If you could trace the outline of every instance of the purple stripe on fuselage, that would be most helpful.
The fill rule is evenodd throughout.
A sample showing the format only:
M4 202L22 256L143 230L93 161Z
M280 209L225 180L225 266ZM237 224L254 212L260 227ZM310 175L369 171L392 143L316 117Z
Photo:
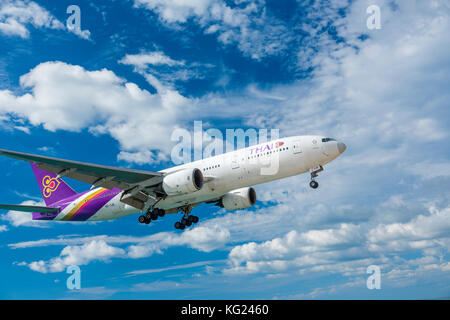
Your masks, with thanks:
M91 200L69 221L85 221L90 218L95 214L106 204L112 199L119 194L123 190L116 188L114 188L103 193L99 196Z
M60 211L53 213L45 213L33 212L32 215L32 219L35 220L52 220L62 211L69 205L74 201L85 194L89 192L90 191L84 191L86 192L79 193L75 195L65 198L51 205L53 207L60 207Z
M101 208L123 190L114 187L114 189L105 191L100 197L93 199L86 204L74 218L69 221L84 221L88 219L98 212ZM60 211L53 213L46 213L32 212L32 220L52 220L62 211L69 205L74 201L91 191L86 191L70 197L64 199L56 203L52 204L52 207L60 207Z

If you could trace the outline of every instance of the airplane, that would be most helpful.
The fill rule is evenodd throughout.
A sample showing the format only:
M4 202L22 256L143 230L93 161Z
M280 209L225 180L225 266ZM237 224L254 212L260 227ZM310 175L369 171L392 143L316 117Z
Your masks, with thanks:
M214 204L227 210L247 209L256 203L256 192L252 186L304 173L309 171L311 176L310 187L316 189L319 185L315 179L322 170L324 165L335 159L346 150L346 145L334 139L321 136L294 136L266 142L155 172L121 168L86 163L0 149L0 155L30 162L46 206L16 205L0 205L0 209L31 212L33 220L72 221L100 221L114 219L142 212L138 219L141 224L147 224L167 214L182 212L183 218L175 223L175 228L181 230L199 221L198 217L191 214L192 209L202 203ZM90 190L80 193L75 192L62 178L65 177L75 179L92 185Z

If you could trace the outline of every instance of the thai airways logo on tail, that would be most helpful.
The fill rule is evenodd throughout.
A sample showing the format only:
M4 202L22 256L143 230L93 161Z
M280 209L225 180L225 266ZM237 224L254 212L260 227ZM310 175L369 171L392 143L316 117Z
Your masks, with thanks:
M56 191L60 183L58 180L47 175L42 179L42 183L43 187L42 193L45 198L47 198L51 196L52 192Z
M35 175L37 181L42 195L45 203L48 207L54 203L77 194L67 183L60 178L58 178L57 174L38 168L38 164L32 163L31 166Z

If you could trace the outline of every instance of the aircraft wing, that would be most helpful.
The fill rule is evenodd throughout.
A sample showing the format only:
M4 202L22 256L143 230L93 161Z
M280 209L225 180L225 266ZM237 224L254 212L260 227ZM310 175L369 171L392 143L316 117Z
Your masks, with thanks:
M146 187L152 186L161 182L163 178L163 173L157 172L129 169L106 166L56 158L0 149L0 154L9 157L30 162L36 164L38 168L57 174L60 177L67 177L88 183L97 187L102 187L110 189L117 188L132 191L126 199L122 199L122 201L138 208L143 207L142 203L147 199L147 195L140 190ZM133 201L138 199L138 202Z
M51 213L59 211L59 207L50 207L40 206L20 205L6 205L0 204L0 209L5 210L21 211L26 212L32 212Z

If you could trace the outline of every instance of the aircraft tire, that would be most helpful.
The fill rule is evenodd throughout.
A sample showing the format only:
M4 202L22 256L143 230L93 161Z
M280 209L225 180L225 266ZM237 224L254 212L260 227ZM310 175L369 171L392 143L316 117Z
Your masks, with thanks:
M142 224L146 222L147 218L146 220L146 216L142 215L141 216L140 215L138 219L139 223L141 223Z
M311 188L316 189L317 189L319 185L318 182L317 182L313 180L312 180L309 185L310 185Z
M165 213L165 210L156 208L155 211L159 217L164 217Z

